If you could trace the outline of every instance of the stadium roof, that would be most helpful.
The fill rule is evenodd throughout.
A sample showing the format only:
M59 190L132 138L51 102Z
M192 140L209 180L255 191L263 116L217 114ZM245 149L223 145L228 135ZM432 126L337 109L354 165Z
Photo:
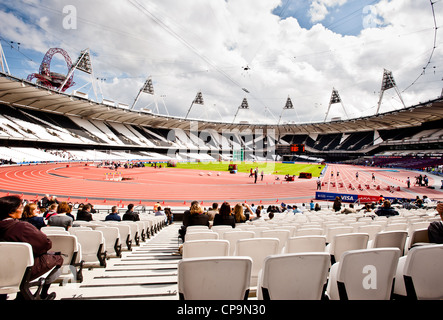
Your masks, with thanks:
M194 130L207 130L211 129L220 132L224 130L266 130L273 129L279 134L301 134L351 132L381 130L389 130L420 125L426 122L441 120L443 116L443 97L399 110L384 113L377 115L347 120L342 120L314 123L286 124L266 124L232 123L183 118L156 114L140 110L131 110L126 106L122 106L109 101L104 101L100 103L72 94L61 93L15 77L0 72L0 103L15 107L40 110L40 111L93 119L168 129L177 128L185 131Z

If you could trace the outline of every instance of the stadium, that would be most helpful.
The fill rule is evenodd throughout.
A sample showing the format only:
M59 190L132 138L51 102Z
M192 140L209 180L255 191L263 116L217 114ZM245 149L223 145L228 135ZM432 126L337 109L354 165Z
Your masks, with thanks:
M438 299L443 298L439 267L443 266L443 248L439 245L417 247L417 243L430 242L427 232L429 224L441 220L436 209L438 201L443 200L443 96L435 97L405 106L392 72L386 69L381 73L378 108L374 114L344 119L337 117L328 118L329 112L341 106L346 111L340 93L333 88L324 121L299 123L280 121L284 112L295 110L291 100L287 98L278 122L235 121L239 112L249 112L248 100L244 97L231 122L188 117L193 107L204 105L203 94L199 90L185 116L162 114L147 108L133 108L140 98L154 95L153 79L147 78L136 96L132 106L103 98L100 102L75 87L74 74L92 74L93 65L89 49L81 50L74 64L65 49L53 47L46 52L38 70L24 78L11 74L0 42L0 123L0 196L16 195L27 203L37 203L43 212L42 199L46 194L71 204L75 213L80 205L91 203L95 209L92 221L75 220L68 231L49 226L42 227L56 250L66 252L62 272L51 289L59 300L176 300L180 299L201 300L211 295L210 300L251 299L303 300L318 299ZM186 234L195 236L194 240L180 239L178 235L193 200L208 212L213 203L242 204L252 219L229 228L188 225ZM18 283L12 284L1 276L0 291L8 300L21 295L27 299L39 299L39 295L28 294L41 284L24 280L30 261L17 276L8 265L20 259L3 259L1 269ZM193 276L189 268L201 268L201 277L206 276L203 270L212 268L220 273L231 267L238 268L238 277L226 286L216 281L213 273L208 275L218 294L210 295L212 289L197 287L202 278ZM376 265L378 274L385 281L375 290L357 288L363 276L352 274L352 266ZM136 222L111 223L104 220L114 206L122 216L131 203L141 218ZM388 199L398 214L389 218L364 211L366 204L380 205ZM288 277L312 295L302 295L275 275L285 273L298 267L310 273ZM380 112L385 92L393 92L403 106L395 110ZM61 54L68 68L67 74L51 70L52 57ZM154 214L157 206L171 208L173 220ZM427 286L419 282L423 273L437 277L436 284ZM418 260L435 259L435 268L425 263L413 265L413 257ZM2 255L14 254L14 250L1 243ZM261 219L254 219L257 206L263 206ZM341 202L339 212L332 208L337 197ZM310 202L320 204L321 210L315 211ZM353 207L359 209L340 214ZM301 278L317 279L310 282Z

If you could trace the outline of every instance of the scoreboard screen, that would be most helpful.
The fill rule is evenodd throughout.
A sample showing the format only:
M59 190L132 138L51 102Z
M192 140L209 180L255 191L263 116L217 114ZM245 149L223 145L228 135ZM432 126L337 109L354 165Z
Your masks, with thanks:
M290 148L291 153L304 153L305 151L305 145L303 144L292 144L291 143Z

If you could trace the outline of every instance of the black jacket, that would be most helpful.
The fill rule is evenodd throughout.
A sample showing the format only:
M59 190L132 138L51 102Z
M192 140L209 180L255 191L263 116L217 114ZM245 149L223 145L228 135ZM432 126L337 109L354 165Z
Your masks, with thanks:
M234 229L235 227L235 218L233 215L227 216L223 216L219 214L216 214L214 218L213 226L214 225L231 225Z
M439 244L443 244L443 223L440 221L435 221L431 223L428 228L428 232L429 242Z

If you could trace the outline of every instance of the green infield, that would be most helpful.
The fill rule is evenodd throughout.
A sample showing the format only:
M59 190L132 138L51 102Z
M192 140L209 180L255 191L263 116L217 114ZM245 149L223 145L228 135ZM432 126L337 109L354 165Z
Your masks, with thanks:
M237 165L238 172L250 172L251 168L255 169L257 166L260 174L262 170L265 174L292 175L298 176L302 172L311 173L313 177L318 177L323 169L324 165L312 163L295 163L263 162L232 162ZM176 168L198 170L221 171L228 171L228 168L231 162L208 162L186 163L178 162Z

